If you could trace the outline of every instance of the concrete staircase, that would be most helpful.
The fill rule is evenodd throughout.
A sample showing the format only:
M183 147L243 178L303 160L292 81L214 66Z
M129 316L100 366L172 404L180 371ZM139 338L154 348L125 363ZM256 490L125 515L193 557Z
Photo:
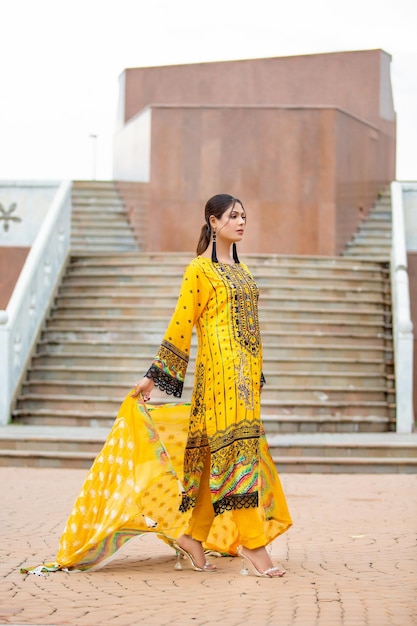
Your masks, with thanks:
M260 311L264 353L264 370L267 381L262 398L263 419L277 466L283 471L417 471L417 446L414 438L400 437L395 433L395 406L389 277L386 263L353 257L288 257L269 255L252 255L245 258L261 288ZM116 243L100 232L90 237L109 249L100 251L95 244L72 257L34 355L13 414L13 424L0 431L0 463L49 466L88 467L101 447L124 396L147 368L159 344L175 304L184 267L193 255L177 254L149 254L126 250L111 250ZM194 366L191 358L182 399L190 400ZM167 401L167 396L154 392L153 403ZM85 199L85 206L100 206ZM109 222L109 230L115 232L114 225Z
M74 181L72 195L72 222L71 245L72 249L75 253L79 251L85 253L86 249L90 252L136 250L138 246L124 206L113 181Z
M389 261L391 253L391 235L392 231L391 222L391 199L390 192L386 191L380 195L378 200L360 225L356 233L348 243L342 256L368 258L374 261Z

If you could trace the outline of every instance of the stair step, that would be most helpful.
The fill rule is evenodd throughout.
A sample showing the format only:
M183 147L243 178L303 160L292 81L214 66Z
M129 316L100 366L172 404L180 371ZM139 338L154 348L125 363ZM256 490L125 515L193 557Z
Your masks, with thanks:
M254 268L272 269L279 268L300 268L304 270L324 270L331 272L335 271L353 272L359 276L362 272L373 272L377 274L387 271L383 263L371 259L353 260L342 257L318 257L299 255L276 255L248 254L241 260L249 265L252 273ZM139 255L129 254L110 256L103 256L99 259L89 254L73 256L71 260L71 265L79 267L97 266L101 267L106 266L120 267L124 266L147 267L150 271L153 266L156 273L161 271L161 265L170 267L177 267L184 270L184 266L192 260L194 255L190 253L162 252L143 252Z
M137 247L136 241L133 235L129 232L126 236L115 234L113 232L98 234L95 232L90 232L86 230L82 235L73 234L71 238L72 243L97 246L105 244L105 245L110 244L115 245L119 244L119 248L125 245L134 245Z
M395 429L395 419L385 415L330 415L326 414L320 415L313 414L299 415L291 415L262 412L262 418L267 434L280 433L333 433L384 432ZM50 427L79 427L95 428L100 427L110 429L115 419L115 414L113 410L102 410L98 411L77 409L73 407L63 410L44 407L40 408L26 408L16 409L13 413L14 422L19 425L24 425ZM159 403L153 400L154 405ZM164 402L165 398L159 401Z
M388 233L391 234L392 230L392 226L391 222L387 222L382 219L379 223L376 219L371 222L363 222L359 227L360 232L365 233L370 232L368 233L379 234L384 235Z
M275 401L275 399L263 398L263 414L276 413L277 409L283 409L298 415L355 415L359 413L364 415L385 416L390 414L388 402L362 400L358 401L336 400L327 401L313 400L299 400L295 399ZM121 396L79 396L60 394L43 394L29 393L18 398L17 405L17 410L22 408L29 409L40 409L46 407L50 410L65 410L69 403L79 411L88 412L88 411L97 412L101 411L108 412L113 411L115 417L120 404ZM185 396L184 401L190 401Z
M342 415L337 416L333 415L304 415L266 414L262 416L262 421L268 436L279 433L283 434L306 433L355 433L386 432L391 429L395 431L395 420L386 416Z
M348 434L299 434L283 436L279 435L269 435L268 440L272 455L284 461L286 456L294 457L299 456L306 457L310 456L323 458L329 456L347 459L387 458L391 460L395 458L400 459L404 456L415 459L417 468L417 435L402 436L396 433Z
M370 474L381 473L387 474L403 473L417 473L417 460L413 457L395 457L397 458L377 457L360 458L352 457L321 457L323 456L293 457L289 456L284 459L273 456L273 460L277 469L280 474L289 473L344 473Z
M374 372L367 372L345 371L338 372L332 371L323 373L315 369L310 371L299 371L289 372L285 370L270 370L266 371L267 383L263 393L266 393L269 386L275 385L305 387L309 385L318 387L324 383L329 387L337 387L346 386L356 388L371 388L386 390L390 392L394 389L394 375L381 378L381 374ZM126 389L133 383L131 369L115 365L111 368L101 365L78 367L66 365L37 365L28 369L28 380L47 380L62 381L66 380L104 383L108 381L123 384ZM192 369L187 375L185 386L192 384Z
M180 283L186 265L190 259L156 259L144 262L143 253L132 256L126 253L113 260L113 263L108 263L105 258L90 255L88 261L72 258L68 268L68 277L103 277L107 280L110 275L117 280L127 280L130 276L142 280L146 277L156 280L160 277L175 276ZM325 284L330 280L337 278L339 283L347 281L353 285L363 285L368 280L372 286L375 282L378 286L382 281L387 281L388 277L386 269L382 267L366 266L353 267L349 266L331 266L324 268L316 265L284 264L267 265L262 263L256 264L250 261L251 272L255 277L257 281L270 279L285 278L302 281L307 280L316 280L320 284ZM161 273L161 265L165 267Z
M276 414L277 410L288 415L292 414L302 416L353 416L359 414L366 416L373 416L392 417L392 406L386 402L370 401L363 400L359 401L331 400L333 401L295 400L295 399L275 401L267 398L263 398L262 403L262 411L263 415Z
M291 397L294 402L303 401L319 401L323 402L344 400L349 401L364 401L392 402L394 398L394 390L380 387L362 387L346 386L310 385L306 388L298 388L293 385L274 384L269 383L263 393L263 399L268 400L273 400L279 403ZM27 396L44 394L46 400L48 395L72 395L76 397L98 395L107 395L111 392L114 397L123 398L129 390L126 381L121 382L104 380L98 381L62 380L40 379L32 378L23 384L19 401L23 402ZM184 388L191 394L191 385Z
M101 254L105 251L113 252L114 251L132 250L136 248L138 244L128 244L122 245L118 242L113 243L90 243L80 242L74 241L76 242L71 242L71 250L74 251L81 250L79 251L84 251L87 247L91 250L95 250Z
M130 226L127 224L122 223L118 220L113 223L109 221L105 223L101 221L99 225L93 222L83 222L72 228L71 235L77 237L82 237L85 232L93 233L97 236L102 237L111 235L115 236L134 237L133 232Z
M164 318L163 323L158 323L155 328L153 324L146 330L142 325L142 330L117 329L111 330L104 328L91 328L79 326L75 328L55 329L46 328L42 333L41 339L43 344L63 342L76 341L109 344L113 342L129 343L133 345L143 342L149 342L156 346L160 344L166 327L169 320ZM276 329L270 330L264 329L261 323L262 343L283 346L287 344L318 344L358 346L362 346L365 341L368 346L377 346L387 348L392 348L392 338L386 333L363 333L336 332L330 333L315 331L280 330Z
M361 229L353 236L353 241L360 241L362 240L371 242L375 245L379 243L386 245L387 243L391 244L392 233L390 229L380 231L379 233L376 228L370 229Z
M317 433L313 434L267 435L274 462L280 472L358 472L413 473L417 472L417 446L416 435L402 437L395 433L382 433L326 434ZM45 467L90 467L95 457L99 453L109 430L102 428L76 428L54 427L52 434L50 427L28 427L5 426L0 431L0 464Z
M359 359L364 356L368 359L381 359L392 358L392 347L373 345L352 345L344 344L340 345L312 344L305 343L301 344L295 343L284 344L279 342L275 343L268 341L263 348L263 355L265 359L272 358L281 359L285 357L304 358L322 358ZM82 356L94 352L101 355L138 355L154 357L161 342L156 343L147 337L138 345L130 341L123 342L119 340L114 340L110 343L101 341L85 340L70 341L70 340L53 343L42 340L38 342L38 355L44 355L55 354L71 356Z
M161 307L169 308L172 312L175 307L178 294L174 295L175 289L171 294L155 293L137 293L129 295L128 293L119 294L109 293L105 295L98 293L97 295L87 294L81 299L68 293L58 294L55 300L55 307L68 310L72 308L83 309L90 307L94 309L107 308L130 308L137 311L138 307L151 309L154 313ZM389 299L374 301L365 296L366 299L358 299L353 296L349 299L343 300L329 296L299 296L280 294L270 296L262 294L260 298L260 306L264 312L268 308L278 308L297 311L302 307L303 310L312 310L316 312L337 311L345 312L350 306L352 312L367 313L374 313L383 312L389 305Z
M302 368L314 368L318 371L332 371L339 372L349 370L354 367L357 372L378 372L384 374L389 363L381 359L367 358L361 355L357 358L353 357L335 358L331 356L308 357L304 356L300 358L290 357L279 357L275 355L272 357L265 356L263 360L265 376L269 369L280 367L290 371L296 371ZM120 354L91 351L87 354L73 354L63 353L36 354L31 358L34 366L40 365L65 366L95 366L99 360L109 368L113 367L116 361L120 367L130 368L132 372L146 372L150 364L150 354ZM193 372L194 363L191 358L188 371Z
M62 289L74 290L86 293L93 290L122 292L134 289L144 291L153 289L155 294L156 288L170 287L176 290L177 295L181 284L182 274L168 271L161 274L138 272L120 275L112 271L104 270L99 272L81 274L72 272L67 274L62 281ZM332 293L341 297L346 292L356 295L368 293L373 297L377 295L389 294L389 286L382 278L366 280L357 278L345 279L339 279L335 285L329 284L333 281L332 277L326 278L319 276L307 276L303 275L293 276L278 275L270 277L261 277L257 275L255 279L262 293L273 293L280 289L290 290L299 293Z
M62 283L58 293L59 298L82 298L88 302L95 301L99 298L110 298L122 301L129 301L133 298L143 299L148 298L156 299L169 296L176 302L178 295L180 284L173 280L169 281L165 280L137 282L119 282L114 284L108 283L104 284L92 281L85 285ZM262 301L268 299L273 302L276 298L279 302L296 298L303 301L338 302L357 302L390 304L390 297L379 289L369 289L365 291L361 288L338 287L306 285L286 285L281 283L280 285L260 284Z
M352 332L358 328L358 319L334 321L330 318L326 320L320 320L316 318L308 319L283 319L275 317L266 320L261 313L260 326L265 331L277 329L294 329L301 332L336 333L340 331ZM133 330L132 332L143 328L142 324L149 325L149 317L140 315L128 316L88 315L84 313L81 322L93 326L96 330L101 329L108 332ZM75 315L63 315L49 317L45 323L46 329L60 329L69 330L80 327L80 318ZM377 322L361 320L361 327L374 335L388 333L391 338L391 325L382 319ZM165 331L170 316L156 315L152 317L152 329L161 329L162 335Z

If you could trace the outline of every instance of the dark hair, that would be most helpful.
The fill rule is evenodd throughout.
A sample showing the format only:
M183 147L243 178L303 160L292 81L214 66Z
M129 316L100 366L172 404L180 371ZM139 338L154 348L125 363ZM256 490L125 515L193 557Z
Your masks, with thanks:
M244 208L242 202L238 199L228 194L217 194L208 200L205 207L205 223L202 227L199 240L197 246L197 255L202 254L207 249L210 242L211 235L210 216L214 215L219 220L223 214L228 208L233 207L238 203Z

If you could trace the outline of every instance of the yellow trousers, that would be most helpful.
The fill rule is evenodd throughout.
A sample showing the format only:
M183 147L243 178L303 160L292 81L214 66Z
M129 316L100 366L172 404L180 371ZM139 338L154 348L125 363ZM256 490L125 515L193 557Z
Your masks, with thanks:
M201 477L199 490L196 503L187 529L186 534L201 542L206 542L215 516L211 498L209 483L210 461L210 457L208 454ZM260 547L265 546L267 542L264 530L264 521L261 507L242 509L232 511L233 521L238 529L240 544L249 549L254 549Z

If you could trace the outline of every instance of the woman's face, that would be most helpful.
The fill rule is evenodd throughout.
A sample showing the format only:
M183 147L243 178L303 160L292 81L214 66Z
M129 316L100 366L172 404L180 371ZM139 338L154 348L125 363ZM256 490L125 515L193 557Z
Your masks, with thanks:
M233 206L231 205L223 214L220 219L214 218L212 225L216 230L217 239L223 239L231 243L239 242L243 237L246 224L246 212L238 202Z

